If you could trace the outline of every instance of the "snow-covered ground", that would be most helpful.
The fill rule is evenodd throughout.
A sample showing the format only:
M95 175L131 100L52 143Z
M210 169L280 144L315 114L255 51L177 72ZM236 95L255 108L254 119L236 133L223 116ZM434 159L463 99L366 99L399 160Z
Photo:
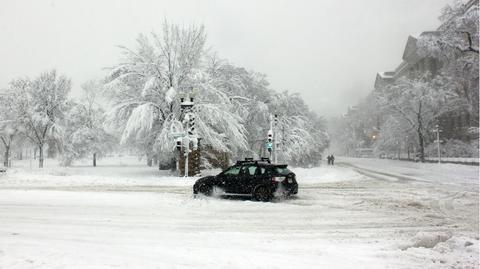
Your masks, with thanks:
M30 168L29 161L19 162L4 175L0 176L0 268L449 268L478 268L479 257L478 218L478 166L422 164L370 159L337 159L337 165L308 169L294 168L300 187L297 198L269 203L211 198L193 198L191 188L196 178L179 178L167 171L159 171L131 158L100 160L98 168L89 167L87 163L68 168L59 167L49 160L45 169Z

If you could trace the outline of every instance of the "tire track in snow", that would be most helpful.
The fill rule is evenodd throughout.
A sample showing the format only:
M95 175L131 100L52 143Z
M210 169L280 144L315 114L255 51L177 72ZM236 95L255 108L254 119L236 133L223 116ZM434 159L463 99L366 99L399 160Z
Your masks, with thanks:
M338 166L349 168L351 168L358 173L368 177L380 180L387 181L409 182L414 181L423 181L416 178L395 174L387 173L369 169L357 166L349 163L341 162L342 163L338 163Z
M423 188L427 190L431 190L429 196L423 198L428 200L424 202L420 199L418 204L426 210L430 210L434 212L424 214L425 217L441 219L455 226L458 226L459 223L466 224L478 230L478 222L474 221L478 219L478 192L461 190L456 189L442 182L435 182L418 178L378 171L357 166L346 162L343 162L338 164L343 167L349 167L359 173L372 179L379 180L384 182L399 183L417 183L418 189ZM459 200L469 195L476 196L476 203L471 206L477 210L471 211L465 210L464 205ZM447 192L448 194L442 196L438 196L439 193L434 189L439 186L443 186L441 189ZM456 206L457 201L461 206ZM412 205L416 205L415 201ZM472 200L467 197L467 200Z

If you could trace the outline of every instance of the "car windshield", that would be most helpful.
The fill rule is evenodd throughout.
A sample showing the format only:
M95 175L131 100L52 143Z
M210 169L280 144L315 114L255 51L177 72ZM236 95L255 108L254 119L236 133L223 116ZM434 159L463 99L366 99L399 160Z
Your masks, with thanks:
M239 166L235 166L228 169L228 170L223 173L223 174L228 175L238 175L240 171L241 167Z

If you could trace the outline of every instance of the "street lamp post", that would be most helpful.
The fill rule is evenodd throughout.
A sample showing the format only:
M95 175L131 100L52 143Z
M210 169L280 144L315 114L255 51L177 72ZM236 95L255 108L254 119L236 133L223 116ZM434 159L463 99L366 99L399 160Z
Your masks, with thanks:
M436 141L435 139L434 143L437 143L438 160L439 165L441 162L441 154L440 145L441 141L440 138L440 134L442 131L439 127L438 123L435 127L434 131L433 129L432 131L436 133Z

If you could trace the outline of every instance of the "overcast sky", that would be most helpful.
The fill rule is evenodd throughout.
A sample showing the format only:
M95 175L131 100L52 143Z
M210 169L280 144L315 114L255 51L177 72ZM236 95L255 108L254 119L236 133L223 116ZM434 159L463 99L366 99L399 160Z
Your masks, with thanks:
M35 76L41 72L53 68L73 79L73 95L78 94L81 84L89 79L100 78L105 74L102 68L110 66L119 61L120 55L117 45L133 46L137 34L158 31L164 18L179 24L204 23L208 36L208 46L236 65L267 74L272 89L299 92L313 110L326 117L343 114L348 106L354 105L372 90L376 72L392 70L399 64L408 35L434 29L439 25L438 18L441 9L449 0L345 0L309 1L291 0L287 1L271 0L267 1L253 0L221 1L196 0L186 1L164 1L154 0L116 1L85 0L81 1L30 0L0 0L0 88L6 87L11 79L22 76Z

